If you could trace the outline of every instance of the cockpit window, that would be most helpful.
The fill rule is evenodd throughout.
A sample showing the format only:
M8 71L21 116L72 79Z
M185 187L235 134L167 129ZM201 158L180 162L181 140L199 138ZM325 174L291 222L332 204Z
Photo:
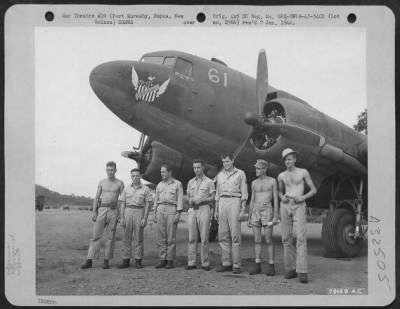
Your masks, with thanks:
M173 68L175 64L176 60L176 57L165 57L164 62L163 64L169 67Z
M163 57L151 56L146 56L142 58L142 61L145 62L158 64L162 64L163 62Z
M191 76L192 74L192 63L182 59L178 58L176 61L175 70L175 72L180 73L183 75L187 76Z

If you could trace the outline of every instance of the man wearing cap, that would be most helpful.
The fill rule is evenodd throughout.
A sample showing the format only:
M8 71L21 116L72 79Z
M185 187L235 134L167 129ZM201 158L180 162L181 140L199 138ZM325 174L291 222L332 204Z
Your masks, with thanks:
M160 261L155 267L158 268L165 268L167 269L174 268L174 262L176 255L176 235L177 225L180 218L180 214L183 209L183 187L181 182L173 178L172 173L172 169L167 165L161 165L161 175L162 181L157 186L154 201L155 209L154 220L157 224L157 233Z
M143 267L141 263L144 255L143 234L144 227L146 226L149 211L150 189L141 183L141 175L139 169L136 168L131 170L131 174L132 184L124 189L121 199L121 225L124 229L123 244L123 257L122 264L117 268L129 268L132 248L132 235L134 239L135 259L135 268L139 269Z
M195 269L196 267L197 246L198 240L198 231L200 232L201 242L201 261L202 269L208 271L211 269L209 265L209 249L208 245L209 237L211 208L215 198L215 186L213 181L204 175L204 161L200 160L193 160L193 169L196 176L188 182L187 193L189 199L188 220L189 241L188 246L188 265L184 268L187 270Z
M285 278L288 279L299 277L300 282L304 283L308 283L307 266L307 249L306 226L306 205L305 200L316 194L316 189L307 170L295 167L296 159L296 151L289 148L282 151L282 158L287 170L278 175L278 184L279 196L281 200L280 211L281 220L282 238L284 253L284 264L286 272ZM295 249L293 243L293 226L296 227L297 244ZM311 189L304 195L305 183Z
M92 268L92 261L93 257L98 257L102 238L104 235L107 239L105 249L105 255L103 267L105 269L109 269L109 259L113 258L113 253L115 234L119 214L118 205L118 198L124 188L123 182L115 177L116 169L116 163L110 160L106 165L107 178L100 181L96 193L93 204L93 215L92 219L95 223L93 228L92 237L90 241L87 258L81 269ZM101 206L97 209L98 203ZM99 202L101 198L101 204Z
M275 276L274 259L274 246L272 240L273 225L278 224L278 195L277 184L275 179L266 175L268 164L265 160L257 160L255 165L257 178L252 183L252 195L250 203L250 207L248 221L248 226L253 228L255 247L255 267L248 273L252 275L261 273L261 245L262 241L261 230L264 226L265 239L266 241L269 258L268 268L265 275L271 276Z
M215 270L218 272L231 271L234 273L241 273L241 259L240 255L241 241L241 217L243 219L248 193L245 173L241 170L234 167L234 161L231 154L222 154L221 157L223 166L223 170L217 175L216 204L216 210L215 215L218 222L219 220L218 238L222 253L222 265Z

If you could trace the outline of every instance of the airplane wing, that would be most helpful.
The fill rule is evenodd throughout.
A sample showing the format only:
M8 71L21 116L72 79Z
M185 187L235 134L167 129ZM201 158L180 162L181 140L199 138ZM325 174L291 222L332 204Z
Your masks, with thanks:
M367 167L357 158L345 152L340 148L334 145L328 144L323 136L304 128L293 124L281 123L273 123L260 121L258 117L253 115L248 114L246 117L246 123L253 126L254 130L258 134L274 135L277 136L279 135L287 139L310 146L319 148L319 155L324 158L333 162L336 164L340 164L351 172L362 175L367 175ZM366 140L365 142L359 146L360 158L366 156L367 148Z

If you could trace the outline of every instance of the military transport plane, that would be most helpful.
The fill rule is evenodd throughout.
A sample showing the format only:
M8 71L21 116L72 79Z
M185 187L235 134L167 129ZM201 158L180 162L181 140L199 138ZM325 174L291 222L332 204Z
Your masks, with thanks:
M268 84L267 60L265 51L261 50L258 56L257 75L256 79L233 69L214 57L210 60L179 51L163 51L147 53L138 61L113 61L102 64L94 68L90 75L90 84L98 98L119 118L142 133L140 144L131 151L124 151L122 155L136 161L146 180L153 183L160 181L160 166L164 163L170 164L175 170L174 176L185 183L193 176L192 163L193 158L203 158L207 163L207 175L213 179L221 167L219 154L229 152L234 154L236 166L246 171L249 180L255 177L253 164L259 157L271 163L268 175L275 176L285 168L281 160L281 151L288 147L298 150L297 165L308 169L318 190L318 194L307 202L310 207L330 209L322 227L322 240L326 256L356 256L361 249L362 239L366 232L367 200L367 137L315 109L306 102L284 91L276 89Z

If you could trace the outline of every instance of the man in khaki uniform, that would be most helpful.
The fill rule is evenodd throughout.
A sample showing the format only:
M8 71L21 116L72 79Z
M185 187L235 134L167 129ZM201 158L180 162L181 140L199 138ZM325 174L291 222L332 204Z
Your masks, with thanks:
M103 267L105 269L109 269L109 259L113 258L113 253L115 234L119 214L118 205L118 196L122 193L124 186L123 182L115 177L116 169L116 163L111 161L106 164L106 170L108 178L100 181L98 187L93 204L93 215L92 219L95 223L93 229L92 238L90 239L90 243L87 258L81 269L92 268L92 261L93 257L98 257L102 236L107 238L105 249L105 255ZM100 199L101 198L100 208L96 209Z
M221 157L223 165L223 170L217 175L216 204L216 218L219 222L218 238L222 253L222 266L217 268L217 272L231 271L234 273L241 273L241 259L240 255L241 241L241 220L244 216L245 209L248 193L245 172L234 167L234 161L231 154L223 154Z
M150 189L141 183L141 177L139 169L132 169L131 174L132 184L124 189L121 199L121 225L124 229L123 248L123 259L122 264L117 268L129 268L132 248L132 234L134 239L135 256L136 268L138 269L143 267L141 263L144 255L143 234L144 227L146 226L148 217L150 202Z
M187 270L195 269L196 267L197 246L198 240L198 231L200 231L201 243L201 261L202 269L208 271L211 269L209 265L209 245L209 233L211 220L211 208L215 198L215 186L213 181L204 175L204 161L200 160L194 160L193 164L193 168L196 176L189 181L187 188L187 194L189 198L188 221L189 240L188 247L188 265L184 268Z
M154 199L155 211L154 221L157 222L157 234L160 257L160 262L154 267L159 268L165 267L166 269L174 268L174 262L176 255L176 235L177 225L180 218L180 214L183 209L183 187L181 182L173 178L172 173L172 169L167 165L162 165L161 170L161 175L162 181L157 185L155 197Z
M255 250L255 266L249 273L252 275L261 273L261 258L262 228L264 228L265 237L269 259L268 268L265 275L271 276L275 275L274 258L274 245L272 240L273 226L278 223L278 193L276 180L266 175L268 166L268 162L264 160L257 160L255 165L257 178L252 183L252 191L248 221L248 226L252 228L254 236Z
M306 205L305 200L316 194L316 189L307 170L295 167L296 157L296 151L288 148L282 151L282 158L286 166L286 170L278 175L278 180L279 196L281 200L280 210L281 218L282 239L284 252L284 264L286 272L285 279L296 278L298 274L300 283L308 283L307 266L307 248L306 225ZM293 244L293 227L296 227L296 249ZM304 195L305 184L311 189Z

